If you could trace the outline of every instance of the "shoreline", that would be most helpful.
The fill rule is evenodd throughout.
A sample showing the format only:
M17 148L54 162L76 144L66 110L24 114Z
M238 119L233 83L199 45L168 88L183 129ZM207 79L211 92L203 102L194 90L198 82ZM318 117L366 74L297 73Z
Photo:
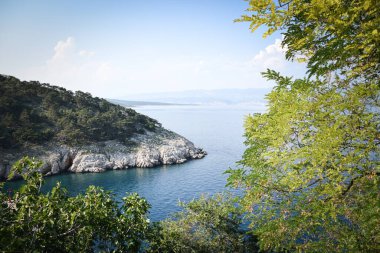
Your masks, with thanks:
M51 176L63 173L100 173L109 170L124 170L130 168L151 168L163 165L180 164L193 159L200 159L206 156L207 152L200 148L195 147L193 143L181 136L163 128L161 128L154 132L147 132L144 134L137 134L130 139L137 145L133 146L128 146L116 140L95 143L88 145L73 147L53 143L43 146L36 146L31 149L21 150L17 154L7 153L1 155L6 158L0 162L0 181L10 181L7 180L12 164L24 156L34 157L44 162L39 171L45 176ZM16 180L21 178L20 174L9 180Z

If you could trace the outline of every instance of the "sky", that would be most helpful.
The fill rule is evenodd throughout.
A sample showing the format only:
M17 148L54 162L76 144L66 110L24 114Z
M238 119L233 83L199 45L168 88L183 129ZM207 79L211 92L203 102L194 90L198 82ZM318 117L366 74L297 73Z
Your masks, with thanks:
M113 98L121 98L135 94L203 89L250 88L266 88L273 85L261 77L260 72L270 68L291 76L303 76L306 67L299 63L286 61L281 43L282 36L280 31L265 39L262 38L263 28L254 33L249 32L249 23L236 23L232 21L245 13L248 3L242 0L146 0L142 1L90 0L64 0L0 0L0 73L14 76L22 80L36 80L64 87L71 90L81 90L100 97Z

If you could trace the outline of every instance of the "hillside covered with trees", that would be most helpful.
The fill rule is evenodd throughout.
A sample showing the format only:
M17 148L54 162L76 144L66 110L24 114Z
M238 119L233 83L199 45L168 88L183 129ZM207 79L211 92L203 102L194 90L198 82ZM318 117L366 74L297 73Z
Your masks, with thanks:
M113 104L104 99L93 97L88 93L79 91L73 92L60 87L34 81L21 81L15 77L0 75L0 148L7 149L20 147L27 144L40 144L50 141L69 145L117 139L127 144L129 139L134 133L143 133L144 129L152 131L159 125L157 121L127 108Z
M85 194L70 198L59 183L46 195L39 190L44 180L37 171L42 164L26 157L14 165L12 173L20 173L26 181L25 185L13 195L0 192L0 251L44 251L121 252L367 252L380 252L380 246L380 65L380 2L375 0L249 0L247 13L237 21L248 22L253 32L263 25L267 30L264 37L279 30L284 34L283 43L288 60L301 60L307 62L308 76L300 79L284 76L274 70L268 70L262 75L275 83L275 88L267 95L268 111L250 115L245 120L246 149L237 167L228 170L228 185L239 190L239 195L234 198L227 198L220 194L210 199L202 197L183 205L183 211L166 220L152 225L147 218L149 204L137 195L132 194L125 197L120 209L108 192L91 186ZM16 115L23 120L24 113L20 108ZM49 138L60 138L57 134Z

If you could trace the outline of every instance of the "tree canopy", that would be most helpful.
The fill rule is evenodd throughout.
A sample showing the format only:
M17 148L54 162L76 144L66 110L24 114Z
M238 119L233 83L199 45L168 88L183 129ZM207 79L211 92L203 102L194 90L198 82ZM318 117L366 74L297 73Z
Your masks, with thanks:
M356 86L352 89L344 91L334 86L328 87L314 81L302 80L293 80L281 77L277 72L269 71L264 75L269 79L277 82L275 89L268 95L269 109L267 113L248 116L245 124L247 149L240 163L243 167L232 171L229 180L230 184L241 187L246 190L241 203L251 213L254 232L259 236L261 245L265 249L298 249L304 251L369 251L378 249L379 245L380 218L379 201L379 144L378 131L380 115L367 108L380 107L378 92L374 85L371 90L364 84Z
M11 252L90 252L98 251L109 252L137 252L145 238L149 224L147 216L149 205L146 200L135 194L130 194L123 198L123 203L117 203L112 194L98 187L90 186L85 193L71 198L66 190L59 183L48 192L43 194L40 189L43 183L42 175L38 172L41 162L25 157L14 165L12 172L21 174L26 181L22 188L12 193L5 193L2 188L4 183L0 183L0 251Z
M230 194L217 194L212 197L203 196L188 203L179 202L184 211L173 214L173 217L160 222L153 231L150 242L150 248L149 252L182 252L213 253L232 252L236 253L241 252L255 252L258 250L255 238L246 234L246 230L243 226L244 222L244 210L236 205L234 200Z
M378 1L364 0L353 1L337 0L314 1L309 0L274 1L270 0L250 0L248 11L252 15L245 15L238 20L250 22L253 31L264 24L268 29L264 37L279 29L284 33L283 45L288 59L303 57L307 62L309 76L303 79L292 79L272 70L264 72L265 77L276 82L274 89L267 95L268 109L266 113L247 116L245 123L246 149L238 169L228 171L230 175L228 181L230 186L243 188L244 192L241 201L242 206L251 214L251 229L258 237L261 249L315 252L372 252L380 250L380 210L379 206L380 142L379 64L380 60L379 45L380 10Z
M73 92L57 86L53 86L35 81L25 82L13 77L0 75L0 148L17 148L31 144L41 144L51 141L70 145L87 143L97 141L117 140L128 143L132 135L136 133L142 133L146 130L154 130L159 125L157 121L128 108L113 104L104 99L93 97L88 93L79 91Z
M380 2L376 0L249 0L248 14L244 15L236 21L250 22L250 29L254 31L261 26L267 27L264 37L278 30L282 31L284 36L283 45L287 47L286 57L289 59L302 58L307 61L310 74L322 76L331 71L336 71L347 77L360 80L370 78L374 80L379 78L380 68Z

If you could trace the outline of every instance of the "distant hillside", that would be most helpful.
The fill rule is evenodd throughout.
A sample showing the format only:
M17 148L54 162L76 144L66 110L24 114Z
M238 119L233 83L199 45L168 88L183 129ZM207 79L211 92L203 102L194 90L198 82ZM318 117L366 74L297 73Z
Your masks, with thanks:
M19 148L26 145L37 144L42 144L49 141L70 145L89 143L97 141L117 140L127 144L134 133L142 133L146 130L153 131L160 124L155 120L119 105L113 104L104 99L93 97L88 93L79 91L73 92L60 87L47 84L42 84L36 81L21 81L15 77L0 75L0 148L6 149L13 148Z
M107 99L109 102L127 107L146 106L163 106L167 105L169 106L173 105L177 105L179 104L169 103L158 102L144 101L139 101L127 100L111 99Z
M192 90L176 92L154 93L127 95L122 99L130 100L145 101L149 102L152 101L164 103L183 104L212 105L239 105L237 104L246 105L261 105L264 107L266 103L265 96L270 90L269 88L265 88L255 89L252 88L248 89L229 89L207 90Z

